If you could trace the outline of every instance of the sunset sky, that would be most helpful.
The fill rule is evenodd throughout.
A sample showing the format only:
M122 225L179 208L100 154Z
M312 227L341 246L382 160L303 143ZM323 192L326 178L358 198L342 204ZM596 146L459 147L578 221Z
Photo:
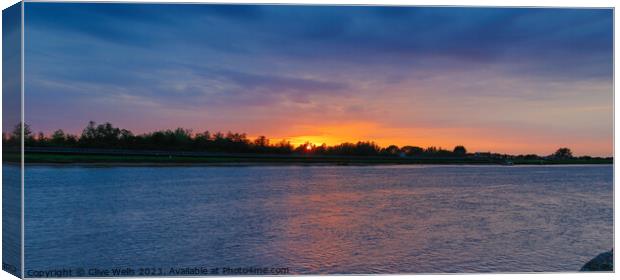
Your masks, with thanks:
M453 8L308 6L270 6L25 3L25 95L26 121L34 130L49 133L58 128L77 134L90 121L109 122L137 133L169 128L184 127L200 133L205 130L246 132L250 137L264 135L273 139L287 139L296 144L304 142L335 144L347 141L372 140L381 145L439 146L451 149L456 145L465 145L469 151L490 151L515 154L534 153L546 155L563 146L569 147L578 155L608 156L613 154L612 9Z

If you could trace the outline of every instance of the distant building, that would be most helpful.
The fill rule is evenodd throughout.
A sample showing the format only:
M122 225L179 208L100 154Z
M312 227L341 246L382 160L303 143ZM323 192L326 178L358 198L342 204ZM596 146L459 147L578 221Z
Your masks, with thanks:
M476 152L475 154L474 152L474 157L484 157L486 158L491 157L492 154L489 152Z

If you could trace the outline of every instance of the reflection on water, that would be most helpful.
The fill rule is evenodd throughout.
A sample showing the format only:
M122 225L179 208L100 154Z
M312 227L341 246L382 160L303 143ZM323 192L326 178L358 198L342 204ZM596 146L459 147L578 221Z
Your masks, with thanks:
M612 166L421 166L223 167L128 167L106 168L29 166L26 171L26 269L44 269L66 267L160 266L259 267L289 267L291 273L407 273L507 271L576 271L593 256L612 248Z

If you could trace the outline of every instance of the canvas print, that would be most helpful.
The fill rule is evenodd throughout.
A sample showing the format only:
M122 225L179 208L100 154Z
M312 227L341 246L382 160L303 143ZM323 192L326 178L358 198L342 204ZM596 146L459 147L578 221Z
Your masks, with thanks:
M23 89L3 87L3 113L3 193L14 191L2 212L13 224L3 231L3 269L24 278L83 277L472 273L613 271L613 8L540 8L376 6L92 3L25 2L16 6L12 25L10 8L3 13L5 48L12 42L24 64L3 61L4 70L17 69L4 80L18 80L23 65ZM23 29L23 53L16 38ZM23 175L23 197L18 193Z
M2 177L2 266L4 271L17 276L21 276L22 223L21 208L22 202L22 169L20 165L22 158L22 147L21 139L23 139L21 131L22 110L22 86L21 79L22 75L21 46L21 26L22 18L21 7L17 4L3 10L2 15L2 126L3 130Z

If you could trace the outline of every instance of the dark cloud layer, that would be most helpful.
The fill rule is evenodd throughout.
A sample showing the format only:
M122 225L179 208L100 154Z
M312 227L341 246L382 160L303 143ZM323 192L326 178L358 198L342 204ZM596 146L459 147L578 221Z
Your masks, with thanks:
M455 8L304 6L182 5L82 4L62 4L28 3L28 25L32 28L41 28L49 32L60 31L77 34L112 43L141 46L146 48L194 45L219 51L242 52L266 55L290 55L297 59L317 58L353 62L379 61L392 58L417 59L427 57L444 57L466 62L472 61L487 62L500 60L513 61L525 60L537 65L555 64L565 71L571 62L577 72L580 64L598 62L609 67L612 48L612 10L598 9ZM549 67L542 67L544 71L550 72Z

